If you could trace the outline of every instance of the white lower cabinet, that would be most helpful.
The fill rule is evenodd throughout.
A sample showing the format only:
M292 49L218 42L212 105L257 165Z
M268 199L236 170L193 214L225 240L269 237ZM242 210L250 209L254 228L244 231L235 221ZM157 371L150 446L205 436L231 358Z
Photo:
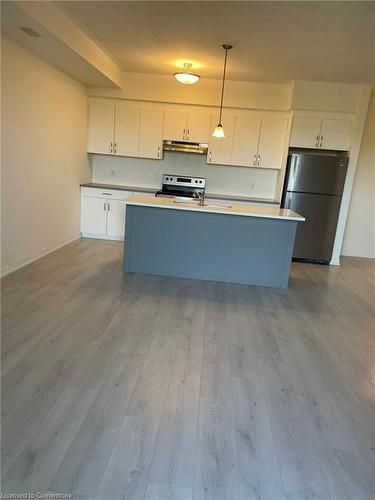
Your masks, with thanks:
M81 197L81 233L102 236L106 235L107 224L106 203L105 199L90 197Z
M125 222L125 218L126 206L124 203L117 200L107 200L107 230L106 235L114 239L124 240Z
M120 241L124 240L125 228L125 220L126 206L122 201L134 193L128 191L101 190L94 188L82 188L81 193L81 233L82 237L87 237L116 240Z

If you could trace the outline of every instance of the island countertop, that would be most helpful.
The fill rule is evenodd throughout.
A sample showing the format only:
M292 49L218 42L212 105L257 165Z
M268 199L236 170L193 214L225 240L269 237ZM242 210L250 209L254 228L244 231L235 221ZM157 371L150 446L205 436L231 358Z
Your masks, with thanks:
M285 209L274 207L253 206L230 204L232 205L220 205L220 203L208 203L201 207L197 202L185 201L181 199L139 195L130 196L130 197L123 201L124 204L158 208L163 208L177 210L193 211L197 212L222 214L261 218L278 219L293 221L303 221L306 219L299 214L289 209Z

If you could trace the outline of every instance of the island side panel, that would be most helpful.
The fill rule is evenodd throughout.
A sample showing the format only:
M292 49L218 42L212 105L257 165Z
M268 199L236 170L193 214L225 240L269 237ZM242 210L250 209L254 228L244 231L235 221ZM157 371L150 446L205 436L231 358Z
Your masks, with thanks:
M125 226L124 243L124 247L123 264L124 270L128 270L130 268L131 244L133 239L132 236L132 229L133 211L131 210L132 206L126 207L125 220Z
M285 248L284 249L285 254L284 259L285 263L284 272L280 286L280 288L287 288L288 286L290 274L290 270L292 259L294 247L296 232L298 222L291 221L289 225L289 233Z
M286 288L287 284L293 247L296 221L189 211L131 205L127 205L125 241L125 254L124 263L126 271L131 272L246 284Z

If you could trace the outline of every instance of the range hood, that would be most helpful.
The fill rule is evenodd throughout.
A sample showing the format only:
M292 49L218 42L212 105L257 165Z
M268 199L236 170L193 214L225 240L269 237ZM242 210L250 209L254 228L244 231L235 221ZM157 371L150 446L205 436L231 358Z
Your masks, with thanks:
M192 142L181 141L163 140L163 150L168 151L172 151L190 153L203 154L207 154L208 144Z

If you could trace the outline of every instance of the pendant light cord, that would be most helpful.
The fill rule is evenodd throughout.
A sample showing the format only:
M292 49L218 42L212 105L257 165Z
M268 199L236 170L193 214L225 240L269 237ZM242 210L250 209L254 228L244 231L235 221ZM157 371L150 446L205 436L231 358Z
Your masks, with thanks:
M223 45L223 47L225 50L224 68L223 73L223 77L221 95L220 109L219 120L219 124L221 124L222 116L223 101L226 72L227 60L227 56L228 50L232 48L232 46L230 45Z

